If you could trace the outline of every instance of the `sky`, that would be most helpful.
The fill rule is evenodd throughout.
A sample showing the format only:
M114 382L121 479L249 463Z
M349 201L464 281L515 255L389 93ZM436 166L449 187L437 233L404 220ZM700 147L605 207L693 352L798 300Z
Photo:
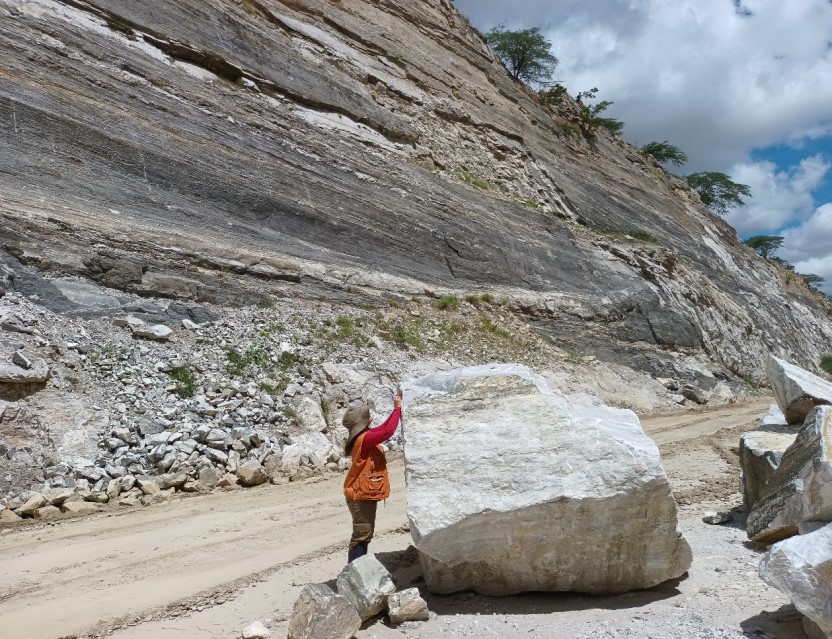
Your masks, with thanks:
M552 51L560 61L555 75L572 93L598 87L598 98L615 101L607 113L625 122L624 137L635 144L667 140L684 150L690 159L683 168L667 167L680 175L701 171L722 171L753 190L744 207L731 210L726 217L742 238L762 234L782 235L786 240L778 255L794 264L799 272L825 276L824 290L832 295L832 0L474 0L455 0L454 4L483 32L500 23L511 29L539 27L552 43Z

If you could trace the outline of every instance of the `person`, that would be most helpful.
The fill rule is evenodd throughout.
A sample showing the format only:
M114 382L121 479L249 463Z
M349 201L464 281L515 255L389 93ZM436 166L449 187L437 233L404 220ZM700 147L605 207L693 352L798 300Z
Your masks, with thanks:
M374 429L370 429L371 417L371 407L369 403L348 410L342 422L349 432L344 454L352 457L352 463L344 483L344 493L347 505L352 517L352 533L348 553L348 564L367 553L369 544L373 537L378 502L389 497L390 487L385 456L380 444L390 439L393 435L400 421L402 399L397 394L394 398L394 410L385 422Z

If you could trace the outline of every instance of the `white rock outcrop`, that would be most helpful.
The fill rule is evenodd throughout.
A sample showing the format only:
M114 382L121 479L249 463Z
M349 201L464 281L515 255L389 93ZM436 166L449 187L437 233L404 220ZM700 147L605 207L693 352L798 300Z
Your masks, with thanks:
M294 606L289 626L287 639L351 639L360 628L361 619L352 604L345 598L335 592L326 584L310 584L305 586Z
M527 591L574 591L590 593L618 593L652 586L684 574L691 564L691 549L677 528L676 506L655 443L645 435L634 412L610 408L588 398L567 398L553 391L540 376L517 364L474 367L426 376L406 385L405 448L409 522L429 590L440 593L472 590L489 595L505 595Z
M797 609L803 614L828 638L832 638L832 523L814 532L794 537L773 546L759 567L759 574L764 581L787 595L792 601Z
M810 413L792 445L786 450L778 467L771 476L765 489L756 502L747 522L747 532L750 539L764 543L772 543L798 533L800 525L806 522L832 522L832 418L832 407L821 406Z
M359 558L348 564L338 576L336 581L338 593L347 599L356 609L362 621L366 621L380 614L386 610L388 596L395 593L396 589L389 571L382 565L374 555L370 554Z
M799 427L788 425L782 412L777 405L772 405L767 415L760 420L756 430L743 433L740 439L739 453L740 469L740 486L745 507L749 513L767 485L779 465L786 450L794 443Z
M799 367L778 358L770 356L767 362L767 375L776 399L786 419L788 424L799 424L803 422L809 413L815 406L832 404L832 384L822 378Z

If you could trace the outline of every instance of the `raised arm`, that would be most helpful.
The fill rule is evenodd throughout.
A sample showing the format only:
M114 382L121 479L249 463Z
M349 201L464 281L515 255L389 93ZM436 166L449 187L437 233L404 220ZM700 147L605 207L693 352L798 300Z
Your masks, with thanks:
M399 423L401 414L400 399L396 404L396 406L386 421L378 427L369 430L364 436L360 453L362 457L366 457L374 447L390 439L393 435Z

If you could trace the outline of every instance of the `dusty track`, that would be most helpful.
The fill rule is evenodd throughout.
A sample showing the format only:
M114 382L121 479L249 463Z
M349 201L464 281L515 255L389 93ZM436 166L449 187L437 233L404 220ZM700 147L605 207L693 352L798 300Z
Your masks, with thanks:
M121 511L49 525L0 530L0 638L23 637L33 639L111 634L121 638L230 637L248 620L272 614L278 627L297 593L297 584L331 578L343 564L343 544L349 525L341 494L341 477L333 476L319 481L194 497L134 511ZM730 442L767 410L768 400L751 403L644 419L645 430L660 444L666 468L682 504L724 498L736 489L736 470L730 459ZM402 468L396 465L392 474L393 496L379 512L377 551L406 548L408 536L399 529L406 523Z

